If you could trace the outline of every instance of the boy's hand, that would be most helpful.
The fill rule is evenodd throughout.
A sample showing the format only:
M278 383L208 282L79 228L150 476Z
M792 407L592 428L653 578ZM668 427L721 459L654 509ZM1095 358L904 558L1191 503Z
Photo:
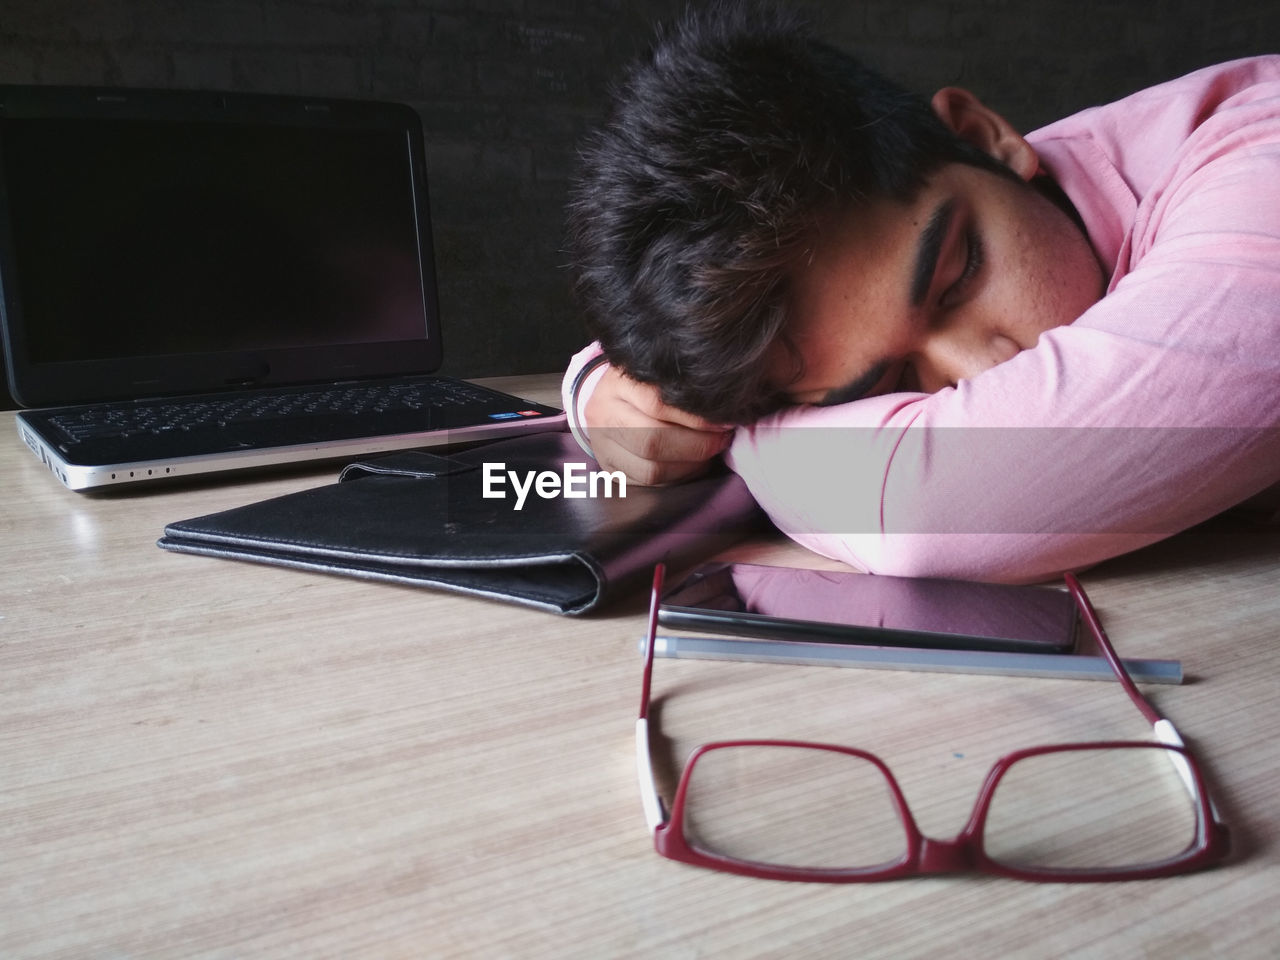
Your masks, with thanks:
M708 469L712 460L727 448L732 438L733 429L717 425L662 402L657 388L631 379L611 366L593 390L585 409L585 424L596 459L604 469L622 471L631 481L643 485L665 485L691 479Z

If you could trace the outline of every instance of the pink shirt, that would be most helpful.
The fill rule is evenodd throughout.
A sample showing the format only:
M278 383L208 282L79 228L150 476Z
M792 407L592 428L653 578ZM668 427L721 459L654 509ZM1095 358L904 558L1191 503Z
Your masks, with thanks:
M1042 163L1078 209L1096 253L1113 270L1106 296L1070 325L1045 332L1035 347L969 380L934 394L891 394L834 407L791 408L738 431L727 458L780 529L814 551L881 574L1020 581L1044 579L1146 545L1238 504L1280 481L1280 56L1219 65L1061 120L1028 136ZM565 379L568 386L596 347L576 356Z

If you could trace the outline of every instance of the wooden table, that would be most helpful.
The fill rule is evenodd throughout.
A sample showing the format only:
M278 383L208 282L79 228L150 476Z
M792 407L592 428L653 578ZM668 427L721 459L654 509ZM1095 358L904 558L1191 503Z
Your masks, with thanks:
M1280 535L1220 521L1091 571L1083 577L1122 656L1182 658L1190 682L1146 690L1204 758L1241 853L1233 863L1204 873L1145 883L1044 885L963 875L844 887L759 881L685 867L657 857L645 830L635 781L632 730L640 684L641 597L592 618L572 619L449 594L165 552L153 544L167 522L330 481L334 468L105 496L69 493L20 445L9 413L0 418L0 537L0 957L42 957L824 958L839 957L1280 957ZM986 768L998 754L1036 743L1108 737L1145 738L1148 729L1114 683L659 660L654 682L677 753L715 736L802 736L874 749L894 768L926 834L950 838L962 827ZM734 554L787 565L821 561L785 542L740 546ZM554 377L504 383L538 399L554 399Z

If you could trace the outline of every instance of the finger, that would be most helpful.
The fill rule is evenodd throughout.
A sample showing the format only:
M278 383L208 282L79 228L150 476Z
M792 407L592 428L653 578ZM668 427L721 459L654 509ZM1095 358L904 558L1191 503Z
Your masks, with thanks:
M587 404L586 418L593 448L600 447L606 437L638 458L651 460L696 462L712 458L725 450L731 438L730 432L660 403L652 387L615 376L610 382L602 381ZM690 426L653 416L651 412L661 415L668 411L698 426Z
M596 458L601 467L607 470L621 470L631 482L644 486L659 486L673 484L691 479L704 473L710 468L712 461L708 459L693 461L663 461L646 459L625 448L606 439L596 447Z
M728 425L718 424L679 408L664 402L657 387L651 384L641 383L618 372L617 396L652 419L680 425L690 429L708 432L722 432L728 429Z
M649 425L632 425L597 428L592 432L594 446L606 441L640 459L659 462L684 463L695 463L711 459L724 452L733 438L731 432L694 430L682 426L646 421Z

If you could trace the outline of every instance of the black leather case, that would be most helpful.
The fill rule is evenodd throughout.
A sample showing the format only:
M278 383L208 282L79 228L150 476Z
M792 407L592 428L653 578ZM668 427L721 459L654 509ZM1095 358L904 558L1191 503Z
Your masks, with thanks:
M447 456L416 452L394 454L345 467L336 483L168 525L159 546L174 551L256 561L311 570L440 588L520 603L565 614L581 614L648 583L657 560L676 567L703 559L746 535L767 528L767 522L739 477L724 471L686 484L656 488L627 484L625 497L603 495L603 483L594 497L541 496L531 488L520 510L506 472L563 474L564 463L582 464L578 477L600 469L566 433L544 433L496 443ZM505 497L484 497L486 463L501 463L504 482L490 481L489 492L504 491Z

